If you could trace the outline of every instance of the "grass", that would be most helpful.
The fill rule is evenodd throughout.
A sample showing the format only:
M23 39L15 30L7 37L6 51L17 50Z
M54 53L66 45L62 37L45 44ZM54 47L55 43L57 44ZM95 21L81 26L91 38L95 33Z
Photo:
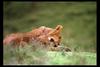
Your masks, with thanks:
M39 44L33 44L36 45L37 47L31 45L27 45L22 48L21 46L19 47L13 47L10 45L5 45L4 48L4 59L3 57L4 61L4 65L8 65L6 64L10 65L8 64L13 65L26 64L24 65L29 64L27 65L32 64L41 64L45 63L46 55L45 57L46 51L42 49L41 51L41 47L38 47L37 45Z
M30 45L26 45L26 46L22 48L23 47L15 48L10 45L5 45L4 48L4 56L3 54L4 58L3 57L4 61L4 65L40 65L38 64L43 65L96 65L96 53L84 52L73 52L75 51L70 52L54 51L48 51L39 46L37 47L33 47L31 43ZM33 44L37 46L39 44Z
M51 56L49 57L53 59L50 60L52 65L53 64L56 65L54 64L63 65L96 65L96 59L95 61L96 57L96 54L95 53L83 52L69 52L65 53L65 55L62 54L62 52L48 52L48 56ZM80 55L81 54L83 55ZM58 58L59 58L59 59L58 60Z

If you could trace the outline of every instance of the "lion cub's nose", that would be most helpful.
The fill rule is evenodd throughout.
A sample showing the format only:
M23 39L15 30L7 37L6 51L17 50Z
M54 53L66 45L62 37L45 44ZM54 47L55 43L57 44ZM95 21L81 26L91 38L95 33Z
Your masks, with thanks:
M57 45L54 45L54 47L57 47Z

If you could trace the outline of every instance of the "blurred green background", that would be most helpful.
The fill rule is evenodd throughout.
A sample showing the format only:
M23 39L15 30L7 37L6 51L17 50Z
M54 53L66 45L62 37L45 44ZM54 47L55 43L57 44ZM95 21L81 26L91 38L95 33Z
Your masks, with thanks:
M11 33L20 32L25 32L30 31L33 29L31 28L36 28L42 26L42 25L45 26L53 28L57 27L55 26L59 24L60 24L64 27L61 34L62 34L62 44L71 48L72 50L82 52L82 51L89 52L96 52L96 2L9 2L11 1L7 2L5 2L7 1L3 2L3 26L4 32L3 36L5 37L7 35Z

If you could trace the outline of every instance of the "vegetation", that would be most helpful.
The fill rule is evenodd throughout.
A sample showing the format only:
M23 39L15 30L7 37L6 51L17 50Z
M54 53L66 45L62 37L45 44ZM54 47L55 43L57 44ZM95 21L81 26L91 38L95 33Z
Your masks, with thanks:
M8 45L4 46L4 62L3 60L4 65L37 65L35 64L41 65L45 65L43 64L48 65L54 65L52 64L57 65L91 65L89 64L94 65L96 65L96 55L95 53L85 52L72 52L74 51L70 52L56 51L48 51L39 46L37 48L36 46L39 45L35 43L34 45L37 45L35 46L33 48L32 44L28 45L27 45L23 48L21 47L17 48L17 47L15 48L10 45Z

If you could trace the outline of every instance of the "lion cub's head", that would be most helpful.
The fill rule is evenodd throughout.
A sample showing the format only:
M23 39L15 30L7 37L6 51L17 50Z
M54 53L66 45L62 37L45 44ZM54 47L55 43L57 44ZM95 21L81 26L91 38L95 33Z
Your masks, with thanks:
M61 38L61 34L60 34L63 27L61 26L63 25L57 25L56 28L51 31L46 35L44 35L39 37L42 43L52 45L50 46L57 47L59 44L60 46Z

